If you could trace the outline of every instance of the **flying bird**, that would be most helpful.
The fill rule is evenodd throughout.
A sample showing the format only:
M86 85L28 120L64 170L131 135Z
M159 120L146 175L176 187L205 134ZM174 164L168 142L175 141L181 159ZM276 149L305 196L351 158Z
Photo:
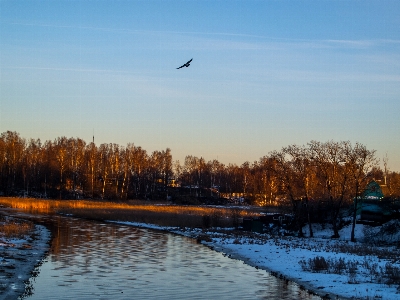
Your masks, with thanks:
M184 67L189 67L191 62L192 62L193 58L191 59L187 62L181 66L176 69L180 69Z

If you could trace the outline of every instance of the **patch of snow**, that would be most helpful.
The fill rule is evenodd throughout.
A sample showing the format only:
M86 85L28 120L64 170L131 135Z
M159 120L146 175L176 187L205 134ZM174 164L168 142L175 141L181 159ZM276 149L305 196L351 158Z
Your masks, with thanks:
M17 296L23 294L25 290L25 282L27 282L31 276L31 273L35 267L43 258L49 247L48 243L51 236L50 231L45 227L41 225L35 225L34 230L31 235L33 238L28 237L19 239L16 238L3 240L0 244L0 253L5 254L7 258L0 256L0 261L3 266L12 266L7 269L7 276L1 278L0 282L2 289L0 295L0 300L7 299L13 299Z

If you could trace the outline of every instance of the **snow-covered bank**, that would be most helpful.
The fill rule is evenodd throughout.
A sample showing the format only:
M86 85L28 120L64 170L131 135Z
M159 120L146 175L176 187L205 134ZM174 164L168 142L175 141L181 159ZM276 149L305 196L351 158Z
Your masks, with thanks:
M343 239L335 240L328 238L332 231L319 229L314 232L314 238L276 237L266 234L259 234L247 233L239 234L233 230L229 231L219 230L204 232L200 230L187 230L176 228L162 227L154 225L128 222L117 222L122 224L167 231L195 238L211 248L224 253L233 259L239 259L252 266L266 270L280 277L297 283L321 296L328 296L332 299L400 299L399 287L400 281L389 286L379 278L385 271L388 264L398 270L400 264L398 259L388 259L382 258L382 252L396 250L396 248L381 247L374 247L376 254L365 251L370 246L360 243L352 243L348 241L350 234L350 226L344 228L339 232ZM307 270L307 263L317 257L322 257L327 261L342 267L343 269L330 274L325 270L318 272ZM364 230L363 225L356 225L356 239L362 240L365 232L370 232L374 229ZM350 273L345 271L348 265L352 266Z
M17 299L26 292L29 293L29 287L25 292L25 284L32 276L36 266L41 262L49 248L49 243L51 235L49 230L45 227L41 225L35 225L33 230L30 234L23 238L14 238L10 239L0 238L0 300L11 299Z

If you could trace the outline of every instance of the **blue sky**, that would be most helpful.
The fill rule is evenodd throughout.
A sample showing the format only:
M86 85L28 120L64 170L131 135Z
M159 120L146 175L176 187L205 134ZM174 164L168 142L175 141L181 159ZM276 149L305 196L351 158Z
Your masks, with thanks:
M225 164L250 162L290 144L304 145L313 140L324 142L329 140L359 142L376 151L381 160L387 153L390 170L400 171L400 1L394 1L173 1L0 1L0 131L18 131L22 137L52 140L59 136L78 137L90 142L94 131L96 143L117 143L123 146L130 142L151 152L171 147L173 159L183 161L186 155L202 156L207 160L217 159ZM189 68L175 69L191 58L193 62Z

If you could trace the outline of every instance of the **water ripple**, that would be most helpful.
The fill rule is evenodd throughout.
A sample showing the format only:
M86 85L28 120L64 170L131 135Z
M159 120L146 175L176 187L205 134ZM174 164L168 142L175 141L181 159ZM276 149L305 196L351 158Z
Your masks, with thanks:
M57 216L56 227L52 228L54 236L49 256L40 268L40 273L31 283L34 289L29 299L111 299L115 300L132 299L233 299L321 299L302 290L295 284L283 282L264 271L255 269L239 261L230 259L184 237L166 233L131 227L100 223Z

